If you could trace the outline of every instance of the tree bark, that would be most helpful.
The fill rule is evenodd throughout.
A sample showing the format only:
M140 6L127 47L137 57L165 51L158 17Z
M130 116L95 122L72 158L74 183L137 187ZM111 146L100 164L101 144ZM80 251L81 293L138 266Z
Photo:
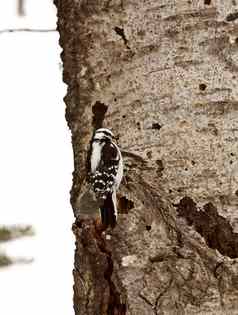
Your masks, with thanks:
M125 314L129 315L194 314L237 314L238 304L238 216L237 212L238 198L238 114L238 93L237 72L238 68L237 9L236 1L206 0L141 1L119 0L54 0L58 10L58 27L64 67L63 78L68 87L66 98L66 118L72 133L75 166L71 199L76 219L73 229L76 239L74 274L74 307L76 315ZM101 126L110 128L118 135L125 163L125 177L119 193L119 215L117 227L112 231L101 232L98 227L95 209L87 195L87 157L88 145L94 129Z

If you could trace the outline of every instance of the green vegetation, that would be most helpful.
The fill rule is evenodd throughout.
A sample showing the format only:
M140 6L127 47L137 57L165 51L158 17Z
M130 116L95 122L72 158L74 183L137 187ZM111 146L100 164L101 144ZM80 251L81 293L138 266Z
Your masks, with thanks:
M34 234L34 232L31 226L10 226L12 227L6 226L0 226L0 242L5 242L16 239L21 237L28 236L33 236Z
M3 267L11 265L13 263L11 259L6 255L2 253L0 253L0 267Z
M33 236L34 234L33 228L30 226L20 226L14 225L16 226L0 226L0 243L2 242L6 242L17 239L18 238L29 236ZM32 260L18 259L12 259L4 253L2 252L0 247L0 267L3 267L8 266L16 262L28 262Z

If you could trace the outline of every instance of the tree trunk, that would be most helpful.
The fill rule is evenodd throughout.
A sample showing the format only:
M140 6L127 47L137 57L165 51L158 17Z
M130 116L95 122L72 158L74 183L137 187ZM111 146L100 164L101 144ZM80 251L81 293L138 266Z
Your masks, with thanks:
M19 16L23 16L25 15L24 4L24 0L17 0L17 12Z
M58 10L58 27L64 67L63 80L69 86L65 101L67 106L66 118L72 133L75 166L71 199L76 219L73 229L76 237L74 276L74 306L76 315L125 314L129 315L194 314L238 314L238 216L237 212L238 198L238 114L238 93L237 72L238 68L237 7L235 0L169 0L133 1L125 0L54 0ZM96 212L87 195L87 186L86 182L88 145L94 129L101 126L111 128L119 137L119 144L123 151L125 166L125 176L119 192L119 215L117 227L104 233L97 228Z

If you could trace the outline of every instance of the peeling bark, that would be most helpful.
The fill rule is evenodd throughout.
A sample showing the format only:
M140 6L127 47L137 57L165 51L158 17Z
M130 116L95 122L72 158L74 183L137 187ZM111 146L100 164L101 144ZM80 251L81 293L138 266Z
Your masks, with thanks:
M237 238L238 224L237 206L238 176L237 150L238 146L238 84L236 79L238 66L237 31L236 23L238 6L234 0L223 1L203 0L148 1L112 0L54 0L58 10L58 27L64 67L63 78L68 87L66 98L66 118L72 133L75 166L71 196L71 202L76 219L73 229L76 239L74 278L74 306L76 315L107 315L216 314L237 314L238 304L238 242ZM98 215L87 191L87 157L88 145L94 129L102 126L110 128L118 135L125 163L125 176L118 195L119 212L118 225L114 230L101 231L98 222Z

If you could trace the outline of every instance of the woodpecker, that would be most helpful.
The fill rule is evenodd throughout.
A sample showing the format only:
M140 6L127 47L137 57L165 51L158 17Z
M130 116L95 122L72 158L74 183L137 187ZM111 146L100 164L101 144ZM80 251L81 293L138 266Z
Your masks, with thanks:
M95 131L91 141L90 156L89 160L90 164L90 172L89 176L92 189L99 204L102 224L107 228L108 226L115 227L117 218L117 207L116 192L121 182L123 175L123 162L121 153L119 148L115 142L115 138L112 132L108 129L104 128L100 128Z

